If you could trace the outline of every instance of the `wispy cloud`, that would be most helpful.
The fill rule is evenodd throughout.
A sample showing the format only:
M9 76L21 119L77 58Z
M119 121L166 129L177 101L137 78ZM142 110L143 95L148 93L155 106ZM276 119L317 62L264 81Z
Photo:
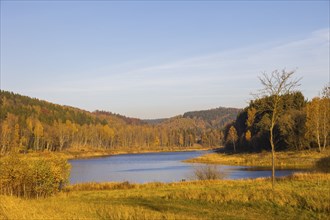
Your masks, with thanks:
M103 70L107 73L99 77L77 80L63 84L63 87L75 88L82 92L85 89L90 91L107 90L119 90L129 88L138 88L142 87L146 89L153 86L179 86L201 84L218 81L218 82L230 80L249 79L255 79L258 74L263 71L270 71L283 68L292 69L298 68L298 74L305 76L312 70L317 70L313 73L325 77L329 69L328 63L329 53L329 29L323 29L315 32L306 38L279 45L258 45L201 56L183 59L178 61L164 64L144 67L132 70L126 70L125 67ZM97 72L91 72L89 76L98 75Z
M220 105L243 107L250 98L249 93L257 90L259 83L257 77L263 71L270 72L275 69L285 68L289 70L297 69L297 76L303 77L302 90L308 98L314 96L329 79L329 29L322 29L314 32L304 38L284 43L270 43L257 45L209 54L187 58L159 65L150 65L132 69L139 62L113 67L99 68L93 71L84 78L64 81L53 86L41 87L36 90L51 93L66 93L75 97L78 93L81 98L86 94L93 94L101 97L105 100L111 100L110 104L105 104L99 108L112 110L117 104L118 110L134 116L133 112L123 110L134 107L142 109L146 109L165 104L171 105L174 99L178 101L177 106L168 114L172 114L185 106L191 106L191 102L198 102L202 106L213 105L213 107ZM140 104L134 101L144 99L149 101ZM193 96L193 100L186 99ZM87 105L83 107L90 108Z

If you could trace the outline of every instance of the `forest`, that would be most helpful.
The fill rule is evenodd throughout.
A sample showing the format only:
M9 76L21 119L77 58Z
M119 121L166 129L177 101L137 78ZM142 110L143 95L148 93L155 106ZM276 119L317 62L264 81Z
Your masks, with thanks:
M288 94L282 96L282 101L279 107L279 118L274 128L274 139L277 150L297 150L297 151L314 148L321 152L330 144L330 86L325 86L322 91L320 96L315 97L311 100L307 100L302 93L298 91ZM224 132L226 149L230 151L247 152L259 152L264 150L269 151L271 148L269 140L269 131L271 120L271 111L265 107L271 102L272 97L264 97L262 98L253 100L244 110L239 113L235 121L226 125Z
M6 91L1 91L0 106L0 153L3 155L11 151L19 152L38 151L61 151L72 148L87 147L94 149L119 150L123 149L146 150L164 149L174 147L187 148L197 145L204 147L216 147L224 145L228 151L249 152L259 152L263 150L270 150L269 135L270 111L263 108L271 101L271 97L265 97L258 99L252 100L248 106L242 110L233 108L218 108L202 111L187 112L182 115L166 119L143 120L103 111L88 112L77 108L55 104ZM274 128L277 150L299 150L316 148L321 152L330 142L330 91L329 86L325 86L320 95L308 101L301 92L297 91L283 96L283 101L280 107L281 114Z
M18 152L41 151L61 151L72 148L78 148L87 147L93 149L118 150L142 150L155 150L160 149L165 150L172 147L178 147L183 149L197 145L204 147L213 147L220 146L223 142L223 134L222 129L225 124L231 122L236 116L240 109L228 108L219 108L205 111L195 112L189 112L182 115L167 119L155 120L143 120L127 117L109 112L103 111L88 112L77 108L55 104L6 91L1 91L0 106L0 134L1 138L0 145L0 154L3 155L11 151Z

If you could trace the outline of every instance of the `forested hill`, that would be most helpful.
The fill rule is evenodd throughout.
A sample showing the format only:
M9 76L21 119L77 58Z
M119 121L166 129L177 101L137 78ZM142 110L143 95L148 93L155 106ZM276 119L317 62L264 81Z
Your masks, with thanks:
M186 119L191 119L199 121L203 121L205 127L222 129L226 124L230 123L235 120L237 116L242 110L243 109L233 108L220 107L213 109L196 111L192 111L184 113L182 117L179 116L175 117L171 118L153 119L142 120L143 122L154 125L164 124L168 124L172 122L173 122L173 118L177 119L181 118L181 120Z
M143 123L144 122L151 125L156 125L161 123L169 119L170 118L160 118L158 119L143 119Z
M4 154L12 150L21 151L36 151L43 150L60 151L74 147L79 149L85 147L100 149L118 150L125 149L139 150L140 149L161 149L175 147L183 148L187 147L191 147L196 144L208 147L222 144L222 131L218 128L222 126L209 126L210 122L204 120L202 116L196 117L184 116L179 116L164 120L160 120L160 123L154 123L150 124L143 120L123 116L104 111L99 111L91 112L72 107L59 105L33 98L0 90L0 154ZM236 118L236 114L232 117Z
M142 125L147 123L142 120L137 118L128 117L118 114L117 114L110 112L97 110L92 113L100 118L115 117L121 120L127 124L132 125Z
M66 106L59 105L55 104L45 101L34 98L13 93L1 90L0 97L1 97L0 102L1 106L0 117L2 123L7 117L8 113L18 116L19 123L21 123L27 118L38 118L39 121L47 124L57 120L62 121L70 120L70 121L80 125L86 124L97 123L102 123L98 118L93 116L90 112L82 110L77 108Z
M227 124L235 120L238 114L243 109L231 108L220 107L218 108L208 110L194 111L184 113L183 117L185 118L189 118L203 120L207 125L208 126L215 128L221 128Z

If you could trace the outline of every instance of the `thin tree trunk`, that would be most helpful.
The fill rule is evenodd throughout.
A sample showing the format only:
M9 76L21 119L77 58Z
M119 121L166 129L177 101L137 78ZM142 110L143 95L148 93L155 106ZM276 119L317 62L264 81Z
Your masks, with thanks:
M324 151L327 143L327 132L328 134L326 122L327 116L326 111L324 111L323 122L323 130L324 134L323 132L324 140L323 145L323 149Z
M318 107L317 111L318 115L316 122L316 136L319 149L320 153L322 150L321 146L320 133L320 129L321 131L320 124L320 119L321 121L320 116L321 116L320 109L320 103L318 103Z
M275 148L273 138L273 124L270 129L270 139L272 154L272 188L274 191L275 181Z
M327 135L324 135L323 149L324 150L325 150L327 142ZM325 130L325 132L326 132L326 131Z
M270 132L270 141L272 153L272 188L274 191L275 183L275 148L273 132L274 128L276 122L278 101L279 101L277 96L277 100L275 101L274 108L272 115L271 121Z
M318 129L320 128L317 128L317 135L316 133L317 139L317 141L319 148L320 153L322 151L320 137L319 130Z

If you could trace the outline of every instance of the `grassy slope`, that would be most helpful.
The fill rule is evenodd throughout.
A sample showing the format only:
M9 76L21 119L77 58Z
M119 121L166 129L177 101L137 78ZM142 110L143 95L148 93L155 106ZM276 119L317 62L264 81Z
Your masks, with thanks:
M269 168L271 167L271 152L264 152L262 153L245 153L234 154L218 153L214 153L203 155L199 157L186 160L185 162L198 163L225 164L223 165L238 165L255 166ZM324 158L330 156L330 152L329 147L327 150L320 153L316 151L296 151L276 152L276 158L275 163L277 168L288 169L292 168L299 169L299 168L304 169L312 168L319 159Z
M170 184L153 183L136 185L107 183L101 184L84 184L69 187L67 191L50 198L43 199L27 200L6 196L0 196L0 219L7 219L265 219L269 218L284 219L326 219L330 212L330 196L329 192L330 174L296 174L295 176L281 179L277 181L274 197L272 193L269 179L244 180L234 181L227 180L174 183Z

